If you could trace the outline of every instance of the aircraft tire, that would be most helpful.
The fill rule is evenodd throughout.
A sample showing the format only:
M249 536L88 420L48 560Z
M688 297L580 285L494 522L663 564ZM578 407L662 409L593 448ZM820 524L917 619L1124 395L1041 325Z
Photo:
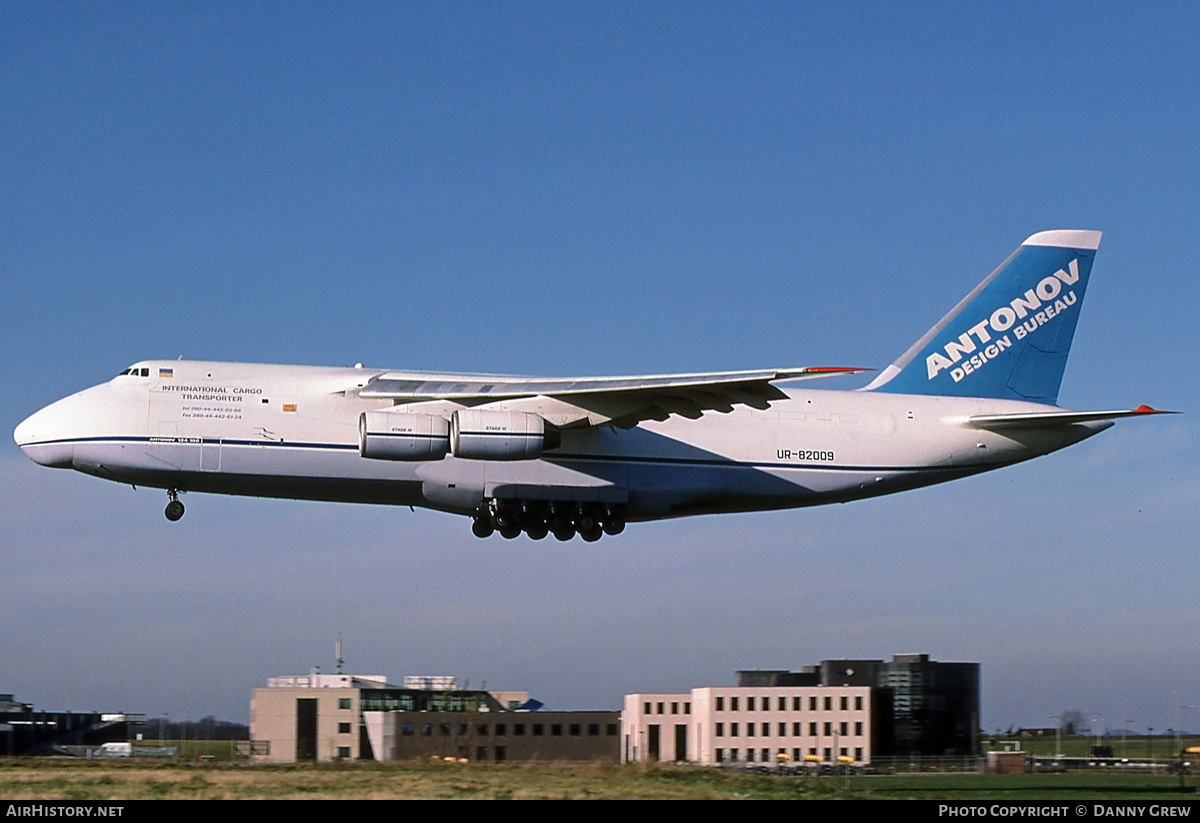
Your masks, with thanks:
M555 529L553 533L556 539L562 542L569 542L575 535L574 529Z
M584 541L589 542L589 543L598 541L601 537L603 533L600 527L597 525L596 527L585 531L581 529L580 534Z
M545 523L537 523L526 526L525 531L527 535L534 540L540 540L546 537L548 533L548 529Z
M481 517L473 519L472 527L472 531L475 536L482 539L489 537L494 533L495 529L489 519Z
M625 528L625 522L622 518L616 517L608 517L603 522L603 532L611 536L619 535Z
M165 516L169 521L174 522L180 520L183 516L185 512L184 504L176 499L172 499L167 505L164 512Z
M521 530L518 525L510 523L506 523L499 527L500 535L506 539L513 539L521 534Z

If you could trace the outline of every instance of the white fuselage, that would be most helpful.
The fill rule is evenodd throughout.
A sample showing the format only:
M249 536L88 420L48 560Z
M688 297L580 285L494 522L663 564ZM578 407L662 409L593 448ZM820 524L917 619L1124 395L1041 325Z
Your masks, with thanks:
M128 373L49 405L19 425L14 438L29 457L44 465L68 468L123 483L189 491L287 498L416 505L465 514L477 513L488 500L568 501L621 506L630 521L705 513L775 509L847 501L937 483L1022 461L1070 445L1112 425L1097 421L1047 430L987 431L966 424L969 416L1043 411L1054 407L1005 400L890 394L859 391L793 390L763 411L740 407L729 413L705 412L700 418L645 422L629 429L601 427L562 431L562 445L528 460L473 460L449 456L426 461L373 460L360 455L358 422L362 412L391 408L393 400L360 398L357 393L378 370L178 361L146 361Z

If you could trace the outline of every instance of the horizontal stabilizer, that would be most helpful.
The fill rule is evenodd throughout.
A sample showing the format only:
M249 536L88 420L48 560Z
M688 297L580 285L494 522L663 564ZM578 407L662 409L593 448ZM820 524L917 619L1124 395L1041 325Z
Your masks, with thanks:
M1080 423L1163 414L1177 414L1178 412L1157 410L1145 405L1141 405L1135 409L1130 410L1079 412L1067 411L1022 413L972 416L967 421L972 427L984 429L1040 428L1055 426L1065 426Z

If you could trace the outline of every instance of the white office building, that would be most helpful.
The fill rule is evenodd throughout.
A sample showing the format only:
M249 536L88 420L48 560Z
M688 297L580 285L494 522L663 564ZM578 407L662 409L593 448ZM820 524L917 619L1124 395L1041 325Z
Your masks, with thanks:
M703 764L766 764L811 762L836 763L842 757L860 765L870 762L872 755L872 689L867 686L822 686L703 687L676 694L633 694L625 696L621 735L621 762L658 761L685 761Z

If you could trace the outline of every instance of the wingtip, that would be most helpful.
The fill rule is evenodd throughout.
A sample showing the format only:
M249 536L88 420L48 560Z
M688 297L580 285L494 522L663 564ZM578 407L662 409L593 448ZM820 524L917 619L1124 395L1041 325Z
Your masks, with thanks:
M1135 412L1139 414L1144 414L1148 415L1153 414L1179 414L1182 412L1167 410L1159 410L1145 404L1141 404L1133 410Z

